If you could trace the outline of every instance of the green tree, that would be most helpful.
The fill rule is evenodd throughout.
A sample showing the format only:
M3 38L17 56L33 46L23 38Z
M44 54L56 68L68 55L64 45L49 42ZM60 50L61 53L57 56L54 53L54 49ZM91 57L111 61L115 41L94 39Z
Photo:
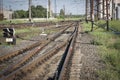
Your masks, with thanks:
M27 14L27 12L23 10L18 10L13 13L14 18L26 18L27 16L26 12Z
M35 6L31 6L32 18L45 18L46 17L47 9L43 7L40 5L36 6L35 8ZM14 18L28 18L29 14L29 13L28 9L27 11L21 10L17 10L16 12L15 10L13 14Z
M61 9L60 12L60 18L64 19L65 15L65 13L63 9Z

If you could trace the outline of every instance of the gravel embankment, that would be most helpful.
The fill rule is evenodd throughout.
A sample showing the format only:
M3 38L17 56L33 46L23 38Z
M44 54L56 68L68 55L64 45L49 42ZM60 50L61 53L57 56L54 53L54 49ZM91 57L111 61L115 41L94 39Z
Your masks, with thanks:
M98 51L98 46L97 45L93 45L92 46L91 41L93 38L90 34L82 32L81 35L81 42L80 42L81 44L80 49L81 47L81 53L83 54L82 61L82 66L80 76L80 80L99 80L100 78L97 72L100 70L102 70L104 68L104 64L103 64L99 54Z

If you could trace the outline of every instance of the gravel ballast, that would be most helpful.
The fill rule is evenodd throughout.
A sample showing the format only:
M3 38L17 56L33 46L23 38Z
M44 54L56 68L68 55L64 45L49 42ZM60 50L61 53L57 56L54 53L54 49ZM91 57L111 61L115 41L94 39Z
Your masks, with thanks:
M82 55L83 53L82 62L82 66L80 74L80 80L99 80L100 78L98 74L98 71L103 69L104 64L103 64L99 54L98 51L98 46L96 45L91 44L92 39L93 41L93 36L90 35L90 34L83 32L79 33L81 34L81 43L80 41L81 45L80 44L81 51Z

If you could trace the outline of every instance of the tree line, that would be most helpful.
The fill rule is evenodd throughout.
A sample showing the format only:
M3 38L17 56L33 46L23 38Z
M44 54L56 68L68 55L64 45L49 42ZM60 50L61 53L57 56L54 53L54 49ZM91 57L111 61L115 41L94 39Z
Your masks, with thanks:
M47 13L47 9L41 6L42 5L38 5L36 6L31 6L31 14L32 18L44 18L48 15L45 14ZM22 10L16 10L15 12L14 10L13 17L14 18L28 18L29 16L29 11L27 10L28 11Z
M46 18L47 16L47 9L41 6L42 5L38 5L36 6L31 6L31 17L34 18ZM27 10L28 11L22 10L18 10L14 11L14 12L12 17L15 18L28 18L29 16L29 11ZM68 14L65 14L65 11L62 9L60 9L60 11L59 15L55 16L58 18L62 18L62 19L70 17L73 18L77 18L82 16L80 15L73 15L72 13ZM49 12L48 13L48 17L50 17ZM52 14L55 15L55 14L56 13Z

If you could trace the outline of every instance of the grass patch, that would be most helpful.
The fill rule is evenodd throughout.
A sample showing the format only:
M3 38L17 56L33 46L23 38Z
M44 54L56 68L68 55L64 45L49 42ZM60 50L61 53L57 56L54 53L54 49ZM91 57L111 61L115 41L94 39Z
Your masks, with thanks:
M19 29L17 28L15 29L15 33L17 38L17 43L19 43L21 41L18 37L18 36L24 39L29 39L40 34L42 32L40 28L38 27L29 27L25 28L21 28ZM3 32L4 31L0 30L0 43L1 41L2 45L6 45L5 40L5 38L3 36Z
M110 21L110 27L118 31L120 31L120 20L112 20L114 21Z
M22 23L27 23L29 21L27 20L17 19L14 19L10 20L6 20L0 21L0 24L11 24L11 23L15 24Z
M34 37L37 36L39 36L43 31L44 29L44 33L47 34L51 34L55 33L59 31L59 29L54 29L56 30L50 29L45 29L42 27L27 27L23 28L17 28L16 27L15 32L17 39L17 43L20 43L23 39L28 40L29 40ZM4 31L0 30L0 43L3 43L2 44L2 45L6 45L5 40L5 38L3 38L3 32ZM0 45L1 45L1 44L0 44Z
M110 33L112 32L108 32L104 29L100 28L97 29L92 32L90 32L88 33L94 36L94 39L92 43L95 45L99 45L99 53L102 59L105 63L106 66L104 71L98 71L98 72L100 79L98 80L119 80L120 78L120 36ZM83 23L84 29L84 31L88 31L89 29L89 32L91 28L90 25L91 27L90 23L86 24L87 23ZM113 21L112 24L114 26L118 25L118 23L117 25L115 21L115 24ZM118 20L119 24L120 24L120 23ZM103 23L102 21L101 23Z
M42 31L43 30L38 27L26 27L28 28L16 29L16 35L19 35L26 39L30 39L31 37L39 35Z

